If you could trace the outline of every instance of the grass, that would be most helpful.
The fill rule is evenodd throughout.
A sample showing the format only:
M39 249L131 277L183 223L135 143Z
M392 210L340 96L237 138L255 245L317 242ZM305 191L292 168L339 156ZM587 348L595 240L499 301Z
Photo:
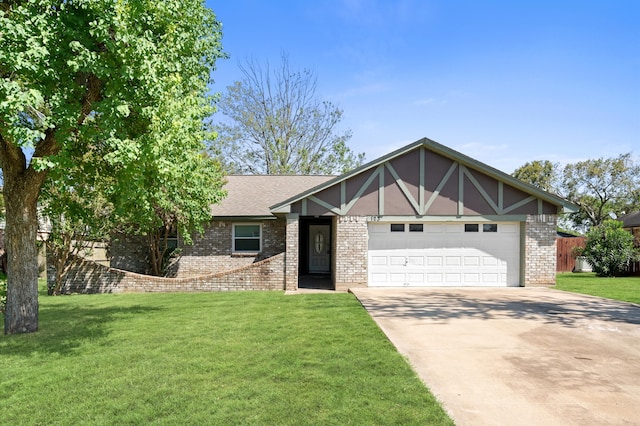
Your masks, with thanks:
M560 290L568 291L624 301L640 304L640 277L614 277L612 278L598 277L593 273L559 273L556 279L556 288Z
M453 424L438 403L351 294L333 294L285 296L280 292L222 293L40 296L40 331L31 335L0 336L0 424L233 424L276 425L320 424L324 425Z

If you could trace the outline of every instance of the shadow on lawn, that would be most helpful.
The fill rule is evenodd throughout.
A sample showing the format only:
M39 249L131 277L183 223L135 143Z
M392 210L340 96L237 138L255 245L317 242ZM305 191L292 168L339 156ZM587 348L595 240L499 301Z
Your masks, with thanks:
M160 308L145 306L113 307L51 306L41 306L39 316L39 329L37 333L8 336L0 335L0 354L28 356L35 353L47 353L63 355L70 354L85 342L105 339L111 332L110 323L117 321L121 322L138 315L161 310Z
M546 324L558 324L575 328L585 321L603 321L636 325L640 325L640 307L631 303L584 297L573 297L566 299L536 293L526 297L512 297L516 294L509 292L504 297L494 293L488 298L480 293L471 291L467 292L461 291L441 292L437 291L421 292L408 292L385 295L378 294L373 297L363 294L360 301L373 316L390 318L395 317L430 319L441 323L456 319L480 319L484 320L503 319L528 319L540 321Z

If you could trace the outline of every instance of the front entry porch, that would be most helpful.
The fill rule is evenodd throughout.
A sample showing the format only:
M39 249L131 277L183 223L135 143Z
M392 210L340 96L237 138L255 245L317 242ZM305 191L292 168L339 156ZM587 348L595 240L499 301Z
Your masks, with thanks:
M332 277L332 255L333 251L332 230L332 218L308 217L301 217L300 222L299 249L299 267L298 288L305 289L311 289L334 290L335 288Z
M330 290L334 290L334 285L330 274L309 274L307 275L302 275L299 277L298 286L299 289Z

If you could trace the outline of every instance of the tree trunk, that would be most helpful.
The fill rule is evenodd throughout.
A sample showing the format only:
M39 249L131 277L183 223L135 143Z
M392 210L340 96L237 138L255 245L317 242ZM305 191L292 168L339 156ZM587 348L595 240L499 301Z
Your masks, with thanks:
M62 284L63 279L66 274L68 270L67 263L69 259L71 249L70 244L70 240L62 236L62 240L63 247L57 247L52 250L53 254L55 269L55 285L50 294L51 295L59 295Z
M161 265L159 249L159 238L157 232L150 232L147 236L149 248L151 274L155 276L161 276Z
M4 318L4 334L30 333L38 330L38 293L37 232L38 228L37 209L37 202L41 187L46 177L46 173L37 171L27 165L26 158L22 149L8 142L0 135L0 161L4 176L4 196L6 213L5 243L7 254L7 297ZM33 158L54 153L57 148L53 137L55 129L50 129L42 143L37 146L33 154Z
M6 206L6 219L5 242L7 254L7 297L4 328L5 334L13 334L34 332L38 330L38 267L37 258L38 252L36 243L38 226L37 211L37 195L21 193L21 190L38 193L39 186L27 187L23 185L12 185L6 179L4 191Z

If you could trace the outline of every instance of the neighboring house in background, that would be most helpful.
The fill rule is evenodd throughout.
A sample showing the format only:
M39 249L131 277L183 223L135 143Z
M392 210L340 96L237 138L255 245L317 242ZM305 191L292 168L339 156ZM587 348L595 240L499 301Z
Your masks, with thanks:
M629 230L633 234L634 238L635 245L640 248L640 211L632 213L628 214L621 217L619 219L623 224L623 228Z
M556 226L558 214L577 211L575 205L442 145L425 138L340 176L228 176L228 197L212 208L213 220L202 236L194 239L193 246L179 244L183 252L175 272L181 284L190 279L198 283L188 289L213 290L236 288L229 283L216 284L226 272L246 284L243 289L261 288L253 265L279 289L296 290L308 275L330 277L331 288L343 290L353 287L406 286L522 286L555 284L556 266ZM112 267L142 272L143 250L123 243L111 243ZM141 286L127 287L122 283L119 291L139 291ZM169 281L158 281L163 291L171 287Z
M640 248L640 211L628 214L621 217L619 219L623 224L623 228L629 230L634 237L634 243L636 247ZM634 261L636 262L631 262L627 270L628 273L632 275L640 276L640 261Z

